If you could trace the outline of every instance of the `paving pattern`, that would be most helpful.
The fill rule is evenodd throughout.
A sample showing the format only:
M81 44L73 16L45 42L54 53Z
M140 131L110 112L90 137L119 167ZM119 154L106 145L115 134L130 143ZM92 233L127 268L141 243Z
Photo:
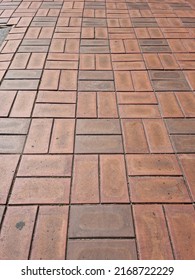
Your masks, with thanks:
M195 100L195 0L62 0L50 1L0 0L0 181L0 259L195 259Z

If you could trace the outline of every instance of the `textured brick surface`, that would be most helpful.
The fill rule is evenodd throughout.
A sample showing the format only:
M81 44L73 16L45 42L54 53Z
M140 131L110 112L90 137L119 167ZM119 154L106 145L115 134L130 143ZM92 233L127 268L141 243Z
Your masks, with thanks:
M122 141L121 136L115 135L104 136L100 135L96 136L92 135L84 135L80 136L76 136L75 152L78 153L104 153L121 153L123 152Z
M99 201L99 188L98 167L98 157L95 155L76 155L74 161L74 169L73 171L74 173L72 189L72 195L71 197L72 203L98 203Z
M10 2L5 0L0 2L0 26L9 26L7 37L2 37L0 51L0 259L157 259L194 259L194 243L195 225L194 216L195 188L195 45L195 6L193 0L156 1L142 0L121 0L49 1L37 0L33 2L23 0Z
M17 206L8 208L7 212L2 229L1 234L0 241L1 239L0 246L0 259L8 259L6 260L13 259L11 260L18 259L23 260L28 258L29 251L30 247L30 243L34 225L36 212L36 206L32 206L16 207ZM22 243L22 248L21 246Z
M133 240L121 240L123 239L118 240L114 239L115 240L108 240L100 239L102 240L95 239L97 240L69 240L68 244L67 253L67 259L74 260L119 260L117 259L124 260L133 260L137 259L135 243Z
M191 200L189 196L187 188L184 181L181 177L138 177L134 178L129 178L130 186L131 199L133 202L140 203L144 202L151 203L163 203L190 202Z
M179 165L175 156L173 155L156 155L153 154L149 155L127 155L127 161L128 171L129 175L182 175Z
M84 237L130 237L134 236L134 232L132 220L131 209L130 205L100 205L92 206L83 205L79 206L72 206L70 212L70 224L69 237L75 237L79 238Z
M192 205L168 205L166 206L165 207L165 214L167 218L169 228L171 235L173 246L174 252L177 259L187 260L188 259L193 259L195 255L195 237L194 233L195 229L195 218L194 209ZM182 226L181 228L181 224L182 222Z
M11 186L14 175L14 174L16 171L17 165L19 160L19 156L17 155L0 155L0 170L1 168L0 177L1 184L0 193L0 202L3 204L5 204L7 199L8 194Z
M11 204L45 204L49 203L50 204L69 203L70 183L70 178L17 178L14 184L10 201Z
M105 203L108 202L116 203L117 202L128 202L129 200L128 193L126 176L125 167L124 157L120 155L111 155L107 156L105 155L101 155L100 158L100 175L101 181L100 185L101 191L101 201Z
M159 259L173 259L173 256L167 228L162 206L158 205L135 205L134 208L135 226L138 237L138 248L141 259L146 259L150 260Z
M185 155L180 155L179 158L180 162L181 162L184 173L185 176L191 192L193 197L193 201L195 201L195 175L194 171L195 161L195 155L193 154L183 154Z
M42 259L53 259L55 260L60 259L64 259L65 255L66 239L65 237L67 232L68 208L67 206L45 206L47 207L41 206L38 215L37 225L33 241L31 254L30 258L35 260Z
M71 176L71 167L72 157L68 155L24 155L21 161L20 166L18 172L18 176L41 176Z

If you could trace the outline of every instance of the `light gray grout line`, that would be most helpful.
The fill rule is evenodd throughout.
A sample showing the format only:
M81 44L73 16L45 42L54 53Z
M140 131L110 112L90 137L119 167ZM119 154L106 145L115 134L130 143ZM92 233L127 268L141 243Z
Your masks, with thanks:
M132 214L132 217L133 227L135 235L134 237L136 249L138 260L139 258L139 254L137 241L136 232L135 222L133 214L133 209L131 199L130 187L129 180L127 164L125 148L124 140L123 135L122 133L121 139L123 147L123 155L125 167L126 179L127 188L129 201L128 205L130 205ZM122 122L120 117L119 108L119 104L117 96L117 92L115 84L115 79L114 82L114 91L116 100L116 104L117 108L118 117L120 124L121 134L122 132ZM111 55L110 40L109 41L109 48L111 60L111 63L113 74L114 77L114 69ZM109 39L109 34L108 25L107 26L108 37ZM107 5L106 7L106 12L107 10ZM106 2L108 1L106 0L105 0ZM107 20L106 21L107 23Z
M67 230L65 250L65 260L67 259L67 255L69 236L70 216L72 201L72 191L73 183L74 169L75 153L76 137L77 119L77 115L78 97L78 88L79 76L80 58L80 43L82 38L81 36L82 32L83 20L84 9L84 5L83 5L81 18L80 35L79 44L78 61L77 78L77 85L76 96L75 113L75 121L74 138L73 150L72 161L72 166L71 171L72 169L71 178L70 186L69 203L69 207L67 223ZM69 22L70 24L70 20L69 18Z

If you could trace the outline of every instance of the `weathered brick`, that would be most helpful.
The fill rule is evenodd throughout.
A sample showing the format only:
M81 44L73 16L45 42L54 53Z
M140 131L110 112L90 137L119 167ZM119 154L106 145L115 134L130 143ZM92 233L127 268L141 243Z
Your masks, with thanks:
M178 92L177 94L176 92L176 95L180 104L180 105L183 110L186 117L195 117L195 97L193 93L191 92L182 93L182 94Z
M73 119L56 119L54 122L54 126L53 128L51 140L50 149L49 148L50 153L73 153L74 135L75 120Z
M81 54L80 56L80 60L79 69L84 70L95 70L95 55L93 54Z
M69 203L70 183L70 178L17 178L15 181L10 200L10 204L58 204Z
M25 134L23 135L27 134L30 123L30 120L26 119L12 118L0 118L0 134L16 134L20 135Z
M134 214L136 233L137 238L138 248L140 259L151 260L155 259L158 260L162 259L163 260L173 259L173 256L165 219L163 211L162 206L158 205L134 205Z
M93 135L100 134L121 134L120 125L119 120L105 119L79 119L78 118L77 123L76 133L79 134L85 135L86 134L95 134Z
M160 116L159 110L157 105L120 105L119 108L120 117L123 118L159 118Z
M22 207L17 206L9 207L6 214L1 233L0 252L0 260L27 260L29 252L31 241L34 226L36 211L37 206L24 206Z
M118 102L120 104L147 104L151 105L152 104L157 104L157 100L154 93L152 92L117 92Z
M69 237L74 237L81 238L86 237L90 238L95 237L134 237L134 232L132 218L131 209L130 205L82 205L80 206L72 206L70 212Z
M62 70L60 80L59 89L62 90L77 90L77 71L71 70Z
M0 135L0 153L6 154L18 154L22 153L25 142L25 140L26 136L22 135Z
M36 95L36 91L19 91L17 94L17 96L13 105L10 115L12 117L30 117L32 112L32 110L34 103Z
M7 200L7 198L12 182L17 166L19 160L19 156L17 155L0 155L0 171L1 169L0 176L1 185L0 192L0 202L1 204L5 204Z
M40 104L40 103L35 105L33 113L33 117L54 117L58 118L63 117L75 117L75 104Z
M57 90L58 88L58 84L59 80L60 72L59 70L44 70L42 77L41 82L39 89L46 90Z
M97 98L98 104L98 117L101 118L113 118L118 117L117 106L116 101L116 97L114 92L99 92L98 95L98 100Z
M179 155L179 159L182 165L183 170L188 184L193 197L193 200L195 200L195 175L194 171L195 161L195 156L192 154L187 155L183 154L185 155Z
M41 206L39 211L36 229L32 245L32 249L30 257L32 259L39 259L52 260L50 259L59 260L64 260L65 256L66 238L67 231L68 215L68 206Z
M154 153L173 153L173 149L164 123L162 120L160 120L154 119L156 120L145 120L143 121L145 129L149 147L151 152Z
M0 90L35 90L37 89L39 84L39 80L38 79L30 80L16 79L14 80L3 80L3 81L0 87Z
M123 153L122 141L121 136L117 135L105 135L107 136L101 135L96 136L88 135L84 135L80 136L76 136L75 151L75 152L80 154L85 153L89 154L92 153Z
M134 90L132 80L131 75L129 71L115 71L114 74L115 78L115 82L116 90L119 91L132 91Z
M72 156L68 155L24 155L22 158L17 175L20 176L33 177L33 176L37 177L58 176L71 176L71 174Z
M189 82L192 89L193 90L195 90L195 71L186 71L185 74Z
M71 198L71 202L74 203L99 203L99 187L98 166L98 159L97 155L76 155L74 159L73 181Z
M97 91L113 91L114 89L114 85L113 81L95 81L97 80L86 81L88 80L84 81L80 80L78 83L78 90L81 91L90 91L94 90Z
M168 154L161 155L157 155L151 154L149 155L127 155L127 160L128 174L131 175L149 175L147 176L156 175L168 175L172 176L177 175L182 175L181 171L176 158L174 155L166 155Z
M124 119L122 122L123 135L125 150L126 153L148 153L149 151L147 142L143 126L142 122L139 120L130 120Z
M127 184L125 166L124 157L121 155L101 155L100 158L100 178L101 198L101 202L106 203L122 203L129 202L129 198Z
M99 239L93 240L88 239L90 240L69 240L68 242L67 253L67 259L70 260L115 260L113 259L119 260L117 259L124 260L136 260L137 258L136 248L135 241L133 240L126 240L122 239L118 240L114 239L110 239L104 240L105 239L97 240Z
M195 135L172 135L171 138L174 148L177 153L194 153L195 151Z
M40 103L76 103L76 92L74 91L39 91L38 94L37 99L36 101Z
M162 92L164 93L159 93L157 94L161 110L162 114L162 116L166 118L170 118L183 117L183 114L178 102L176 98L174 93L168 92Z
M96 57L96 69L99 70L111 70L112 68L111 64L110 55L106 54L97 54Z
M165 212L167 219L171 238L176 259L185 260L190 260L194 259L195 255L195 237L194 233L195 229L195 218L194 209L192 205L166 205L165 208Z
M182 177L158 177L130 177L129 181L130 183L130 188L131 198L132 202L137 203L182 203L191 201L188 192L187 188L184 181Z
M27 139L24 151L24 153L47 153L48 151L48 149L50 137L52 125L52 120L50 119L33 119L31 124Z
M149 78L147 72L143 71L132 71L131 73L134 87L135 91L152 91L152 89Z
M166 121L166 125L168 130L170 134L195 134L195 119L188 119L182 118L184 119L167 119Z
M30 69L42 69L44 65L46 57L46 53L32 53L29 61L28 64L27 68Z
M77 115L78 118L92 118L97 117L97 113L96 96L96 92L79 92L78 96Z

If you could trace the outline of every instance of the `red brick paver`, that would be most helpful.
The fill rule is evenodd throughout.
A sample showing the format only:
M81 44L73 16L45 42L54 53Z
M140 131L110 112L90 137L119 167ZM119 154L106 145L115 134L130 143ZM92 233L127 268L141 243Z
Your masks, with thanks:
M0 0L0 28L9 26L9 33L0 46L0 259L195 259L195 214L194 210L195 196L195 67L195 4L193 0L179 1L99 0L95 1L87 0L27 1L11 2Z

